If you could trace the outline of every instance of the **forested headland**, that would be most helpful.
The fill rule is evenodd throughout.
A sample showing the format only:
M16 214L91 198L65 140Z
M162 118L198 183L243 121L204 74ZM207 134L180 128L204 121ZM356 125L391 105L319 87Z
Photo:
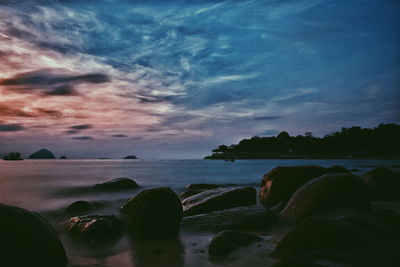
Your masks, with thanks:
M261 159L284 158L388 158L393 159L400 158L400 125L396 124L381 124L374 128L363 128L358 126L354 126L350 128L342 128L341 131L335 132L322 137L314 137L309 131L303 135L291 136L286 131L280 132L277 136L265 137L255 136L249 139L243 139L238 144L226 145L222 145L212 150L212 155L204 158L207 159Z

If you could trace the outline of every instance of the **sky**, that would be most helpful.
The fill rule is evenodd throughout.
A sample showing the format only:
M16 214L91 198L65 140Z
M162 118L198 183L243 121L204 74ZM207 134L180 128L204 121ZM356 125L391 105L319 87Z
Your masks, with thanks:
M202 158L219 145L236 143L245 138L276 135L283 130L294 136L310 131L315 136L322 136L350 126L374 127L381 123L400 123L400 2L395 0L235 0L228 1L150 0L58 0L20 0L10 1L0 0L0 155L13 151L20 151L25 157L44 146L58 156L65 155L71 158L119 158L132 154L142 158Z

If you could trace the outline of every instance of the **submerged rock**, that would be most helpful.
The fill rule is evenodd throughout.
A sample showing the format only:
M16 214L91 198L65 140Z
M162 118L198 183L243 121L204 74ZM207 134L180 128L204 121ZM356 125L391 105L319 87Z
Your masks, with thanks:
M226 209L243 206L254 205L256 204L256 190L252 187L231 187L227 188L219 188L208 190L192 196L183 200L184 216L190 216L199 214L208 213L213 211Z
M294 166L290 167L276 167L266 174L264 175L261 183L260 196L260 202L268 207L272 207L281 202L287 202L295 191L301 186L312 179L328 173L337 172L344 173L348 173L347 169L341 166L334 166L330 168L326 168L318 166Z
M364 184L360 178L351 174L347 174L331 173L312 180L300 187L291 198L286 206L279 215L283 220L290 222L297 222L309 216L332 209L343 208L369 209L369 202L367 198L366 189Z
M263 240L259 236L252 234L241 232L227 230L218 233L214 236L208 248L208 252L210 256L221 256L229 254L233 251L241 247L247 246L254 242Z
M370 200L385 201L392 201L400 198L400 174L390 169L384 167L380 167L369 171L364 174L361 178L367 186Z
M43 218L39 215L17 207L0 204L0 249L1 253L0 262L0 266L33 266L56 267L62 267L67 265L67 260L64 248L53 227Z
M398 252L400 232L398 228L393 227L385 222L374 217L364 212L357 210L342 209L340 210L334 210L315 216L309 218L297 225L288 232L273 252L272 256L278 258L285 258L282 262L275 266L337 266L335 265L317 265L318 262L335 263L339 266L396 266L400 259Z
M181 199L184 199L197 194L205 191L211 189L219 188L221 186L214 184L189 184L181 194L179 195Z
M181 203L178 197L170 188L164 187L160 188L150 189L141 192L133 198L127 201L121 208L121 213L124 219L128 222L133 233L139 236L151 236L156 237L160 236L177 235L179 231L179 227L182 219L183 212Z
M87 201L79 200L81 201L78 201L74 202L67 207L66 210L67 213L78 214L80 214L88 212L92 210L93 208L93 204Z
M133 180L125 177L121 177L121 178L112 179L112 180L99 184L96 185L95 188L105 190L115 190L134 189L139 188L139 185Z
M85 241L89 241L91 244L95 243L99 243L117 238L122 232L122 225L121 221L112 215L88 215L84 216L79 216L70 218L66 223L66 227L68 232L74 236L80 239Z
M252 206L246 206L216 211L204 214L196 215L183 218L182 224L182 228L199 231L210 231L215 232L223 230L265 230L269 224L270 218L268 209L260 205L254 205Z
M53 153L46 149L40 149L40 150L32 154L27 158L31 159L55 159L55 157Z

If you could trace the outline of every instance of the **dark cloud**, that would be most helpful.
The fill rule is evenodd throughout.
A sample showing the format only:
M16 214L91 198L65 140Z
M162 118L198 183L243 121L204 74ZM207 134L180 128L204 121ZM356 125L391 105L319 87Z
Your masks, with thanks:
M77 130L68 130L66 131L65 132L65 133L70 134L75 134L80 132Z
M20 124L0 124L0 132L11 132L20 131L26 129Z
M126 135L122 134L116 134L111 136L118 138L122 138L127 137Z
M82 125L75 125L70 127L71 129L78 130L84 130L92 128L92 125L88 124L84 124Z
M276 120L284 118L284 116L262 116L253 118L255 120L260 120L265 121Z
M78 137L74 137L71 139L80 140L94 140L94 138L90 136L80 136Z
M42 69L39 70L17 74L12 77L0 80L0 85L6 86L10 89L16 89L24 92L34 89L40 89L45 90L44 94L54 96L56 95L61 96L67 96L76 95L77 93L74 89L74 85L83 83L96 84L104 83L111 81L107 75L100 73L90 73L82 75L77 75L62 69Z
M69 85L62 85L57 87L56 87L51 90L46 92L45 94L47 95L60 96L68 96L77 95L77 92Z

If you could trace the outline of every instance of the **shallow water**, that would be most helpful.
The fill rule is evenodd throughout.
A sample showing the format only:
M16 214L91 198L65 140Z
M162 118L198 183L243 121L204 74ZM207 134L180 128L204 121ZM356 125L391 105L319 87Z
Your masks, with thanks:
M163 186L171 187L177 193L181 192L188 183L207 183L249 185L258 188L262 175L277 166L316 165L327 167L334 165L341 165L351 169L357 169L354 173L359 175L367 170L377 166L386 166L399 168L400 160L363 160L239 160L232 162L209 160L44 160L0 161L0 203L22 207L40 213L52 223L60 234L67 251L71 266L133 266L137 267L150 266L257 266L261 263L269 263L273 262L268 256L267 252L274 244L269 242L272 237L263 232L265 241L233 253L231 257L220 261L209 261L207 254L207 245L213 234L195 234L182 232L180 238L163 242L136 243L126 237L122 238L113 245L103 249L92 249L78 246L63 233L62 221L68 218L64 211L68 205L77 200L86 200L100 202L98 208L94 210L92 214L118 214L118 209L122 203L144 189ZM119 192L100 192L92 190L93 185L118 177L128 177L133 179L140 185L141 189ZM253 256L241 258L242 253Z

